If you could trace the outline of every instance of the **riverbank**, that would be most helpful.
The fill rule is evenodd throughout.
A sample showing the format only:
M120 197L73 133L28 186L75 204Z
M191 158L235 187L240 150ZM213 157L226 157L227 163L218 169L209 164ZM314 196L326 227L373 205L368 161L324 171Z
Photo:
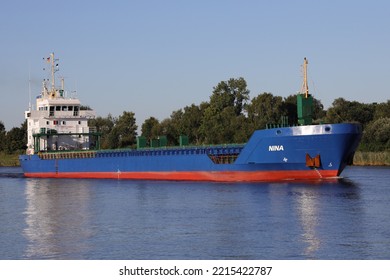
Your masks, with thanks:
M357 151L354 156L353 165L362 166L390 166L390 151L376 152L367 152Z
M0 167L7 167L20 166L18 158L19 154L19 153L12 154L8 154L3 152L0 152Z
M367 152L357 151L354 156L353 165L360 166L390 166L390 151L376 152ZM7 154L3 152L0 152L0 167L6 167L19 166L19 162L18 157L19 153L11 154Z

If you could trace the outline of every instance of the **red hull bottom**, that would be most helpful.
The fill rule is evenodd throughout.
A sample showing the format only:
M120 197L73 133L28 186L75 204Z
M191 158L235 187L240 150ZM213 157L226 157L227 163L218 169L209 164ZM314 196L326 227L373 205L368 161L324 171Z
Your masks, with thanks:
M204 172L200 171L192 172L89 172L43 173L25 173L25 177L46 178L68 178L113 179L153 180L189 181L205 181L228 182L254 182L269 181L292 180L308 180L328 178L334 178L338 176L338 170L299 170L293 171L257 171L253 172L239 171L213 172Z

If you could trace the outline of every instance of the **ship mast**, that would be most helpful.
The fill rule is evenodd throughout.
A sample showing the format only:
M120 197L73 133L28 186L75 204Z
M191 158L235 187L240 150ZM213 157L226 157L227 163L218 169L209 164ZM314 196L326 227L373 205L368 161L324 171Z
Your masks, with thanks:
M309 93L307 78L307 69L308 61L305 56L303 66L303 82L301 92L297 94L297 109L298 123L301 125L308 125L312 124L313 118L313 98Z
M51 92L54 92L55 90L55 68L54 57L54 53L51 53L50 55L51 71Z
M31 100L31 69L30 69L31 67L29 63L29 90L28 88L29 92L29 109L27 110L31 111L32 107Z
M51 85L50 94L52 98L57 97L57 91L55 81L55 72L56 72L59 70L55 68L59 66L58 65L56 62L59 60L54 58L54 53L51 53L49 59L48 57L48 61L51 65Z
M304 60L303 69L303 81L302 90L301 92L305 94L305 98L308 98L309 94L309 91L307 79L307 69L308 61L305 56Z

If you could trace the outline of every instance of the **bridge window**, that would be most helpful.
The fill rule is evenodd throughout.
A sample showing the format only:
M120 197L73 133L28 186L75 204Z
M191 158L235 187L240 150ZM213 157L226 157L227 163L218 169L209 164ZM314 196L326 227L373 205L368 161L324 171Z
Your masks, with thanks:
M73 116L78 116L79 114L79 108L80 107L76 106L74 108Z

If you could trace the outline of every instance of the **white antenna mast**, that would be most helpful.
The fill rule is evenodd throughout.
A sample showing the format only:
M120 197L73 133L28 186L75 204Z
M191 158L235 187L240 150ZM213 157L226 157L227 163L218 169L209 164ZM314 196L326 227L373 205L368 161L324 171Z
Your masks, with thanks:
M32 108L31 103L31 65L29 61L29 108L28 106L29 110L30 112Z
M55 68L54 53L51 53L50 55L51 71L51 91L54 92L55 90Z
M50 55L50 58L48 58L51 65L51 90L50 88L51 97L57 97L57 89L54 87L56 86L55 81L55 73L59 70L58 67L58 62L57 64L58 59L55 59L54 54L54 52L53 51Z

